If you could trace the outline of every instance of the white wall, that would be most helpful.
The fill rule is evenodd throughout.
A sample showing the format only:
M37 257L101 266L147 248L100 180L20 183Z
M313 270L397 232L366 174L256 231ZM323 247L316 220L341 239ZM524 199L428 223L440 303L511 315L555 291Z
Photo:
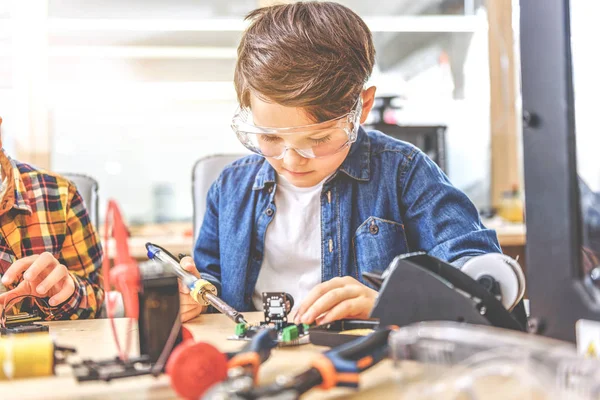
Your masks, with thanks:
M600 107L600 64L598 60L598 39L600 35L600 26L596 18L600 13L600 2L578 0L571 0L571 19L574 84L575 104L576 141L577 149L578 173L594 191L600 191L600 124L598 118Z
M55 104L52 114L54 143L52 158L53 170L61 172L77 172L90 174L100 182L101 216L108 197L116 198L130 221L152 221L157 217L156 196L154 192L157 186L166 186L172 190L167 210L160 211L177 220L190 219L192 215L191 182L192 167L196 160L207 155L222 153L244 153L245 149L236 139L228 125L237 104L232 100L184 100L166 99L165 91L156 87L153 93L143 93L125 95L126 101L120 101L118 92L113 99L107 98L102 101L79 101L84 94L74 90ZM189 84L190 91L197 89L197 85Z
M11 116L14 115L14 105L12 101L12 90L4 88L5 89L0 88L0 115L3 119L1 130L2 132L2 143L3 147L7 152L9 154L15 154L15 136L12 124L12 120Z

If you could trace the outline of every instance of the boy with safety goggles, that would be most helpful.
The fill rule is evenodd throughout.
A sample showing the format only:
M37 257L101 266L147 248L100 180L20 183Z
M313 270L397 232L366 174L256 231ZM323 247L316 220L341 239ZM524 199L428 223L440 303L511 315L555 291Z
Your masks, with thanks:
M467 196L453 186L439 168L422 152L410 144L393 139L380 132L366 131L361 127L374 103L375 87L364 88L373 68L375 52L370 31L360 17L342 5L326 2L306 2L265 7L251 12L247 18L251 22L240 43L235 74L235 85L240 106L232 121L232 129L245 147L255 153L227 166L208 192L206 214L195 246L194 257L181 261L186 269L197 269L202 277L214 283L223 299L239 310L262 309L261 292L289 292L298 304L295 322L323 323L342 318L367 318L378 294L362 279L362 273L385 269L395 256L411 252L422 251L461 267L470 257L500 251L495 232L482 226L476 209ZM182 298L183 320L195 317L201 309L185 294Z

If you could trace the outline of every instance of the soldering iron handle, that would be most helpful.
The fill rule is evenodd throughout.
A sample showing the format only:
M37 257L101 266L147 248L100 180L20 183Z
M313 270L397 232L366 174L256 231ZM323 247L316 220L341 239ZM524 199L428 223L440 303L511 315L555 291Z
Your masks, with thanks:
M172 254L162 247L149 242L146 243L147 255L150 260L158 260L171 266L173 272L180 278L184 285L188 286L191 289L197 279L193 274L187 271L181 267L180 262Z

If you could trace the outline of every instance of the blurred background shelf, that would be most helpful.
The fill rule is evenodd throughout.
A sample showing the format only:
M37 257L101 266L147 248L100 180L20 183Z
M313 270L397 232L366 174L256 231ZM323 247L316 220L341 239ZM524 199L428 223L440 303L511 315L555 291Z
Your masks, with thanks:
M131 235L129 242L131 256L139 261L143 261L147 260L145 245L148 241L162 246L176 256L180 253L192 255L193 251L192 225L188 223L168 223L166 224L147 224L129 229ZM524 247L526 243L526 230L523 224L505 222L498 218L483 221L486 227L496 230L499 241L504 251L512 252L515 254L520 254L520 262L524 263ZM109 254L113 259L114 255L114 245L110 239L109 244Z
M99 180L100 219L103 220L107 198L117 199L130 226L192 222L191 173L195 160L208 155L247 152L230 131L229 123L237 104L233 78L238 43L247 24L242 18L255 7L272 4L270 0L45 0L33 2L14 1L0 2L0 112L4 118L3 143L9 153L20 159L54 171L85 173ZM455 186L466 192L478 208L488 208L493 204L492 153L492 129L500 130L513 140L516 100L505 95L510 84L512 42L498 26L511 2L488 2L480 0L373 0L339 0L362 16L372 31L377 57L370 85L376 85L379 97L397 97L399 105L394 111L393 123L407 127L445 126L443 167ZM519 183L518 174L509 174L510 184ZM491 76L502 86L493 88ZM503 163L504 170L518 169Z

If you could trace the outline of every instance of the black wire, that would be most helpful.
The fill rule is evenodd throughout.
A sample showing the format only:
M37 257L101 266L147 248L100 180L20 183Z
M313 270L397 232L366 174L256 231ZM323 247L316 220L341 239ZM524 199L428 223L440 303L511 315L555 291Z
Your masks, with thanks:
M181 318L179 316L173 325L167 340L160 355L158 359L154 365L151 370L152 375L156 377L160 375L168 358L174 347L177 337L182 326Z
M18 300L28 297L32 297L36 299L40 300L45 303L46 307L51 308L47 301L43 298L35 296L30 294L25 294L27 295L21 295L14 298L4 304L2 310L0 314L0 323L4 329L5 327L6 329L6 310L10 307L12 303ZM50 310L50 315L53 315L51 311Z
M289 306L288 313L293 309L294 303L294 299L291 294L287 293L285 293L285 296L288 302L289 302Z
M146 243L146 247L147 249L149 245L156 247L173 259L175 260L179 259L173 255L173 254L163 247L159 245L149 242Z

